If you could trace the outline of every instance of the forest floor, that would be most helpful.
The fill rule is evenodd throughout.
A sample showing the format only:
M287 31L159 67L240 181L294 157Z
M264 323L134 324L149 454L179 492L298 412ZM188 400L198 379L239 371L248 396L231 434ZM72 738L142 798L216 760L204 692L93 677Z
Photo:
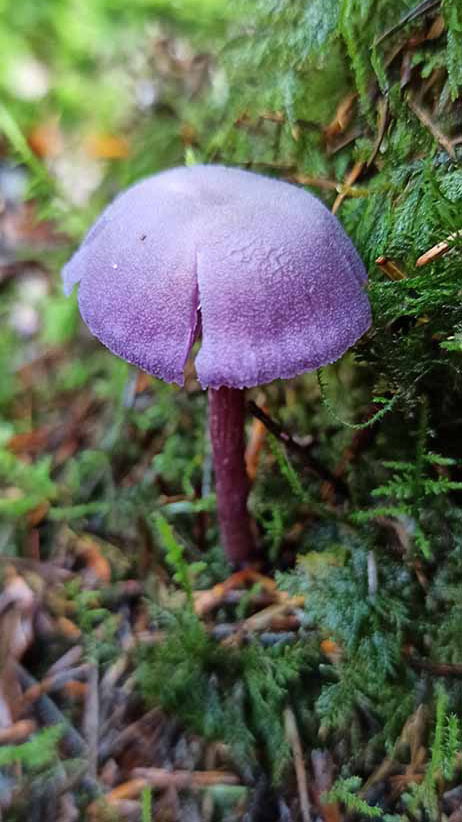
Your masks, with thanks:
M462 487L460 220L462 197L460 104L462 19L456 2L379 3L366 17L352 0L342 17L335 2L312 3L312 21L304 17L303 4L275 3L269 23L264 3L250 24L211 0L158 4L155 13L140 0L123 10L115 0L98 0L76 20L73 3L50 2L47 11L26 0L0 23L4 63L0 78L0 481L0 819L6 822L176 822L341 822L375 817L389 822L462 820L462 576L460 495ZM76 296L63 297L59 271L103 206L130 182L170 166L205 161L237 165L307 186L340 217L368 266L375 325L356 349L325 372L249 391L246 463L251 484L250 507L263 556L254 568L234 572L224 557L218 534L205 394L188 362L184 388L165 384L117 359L93 339L79 317Z

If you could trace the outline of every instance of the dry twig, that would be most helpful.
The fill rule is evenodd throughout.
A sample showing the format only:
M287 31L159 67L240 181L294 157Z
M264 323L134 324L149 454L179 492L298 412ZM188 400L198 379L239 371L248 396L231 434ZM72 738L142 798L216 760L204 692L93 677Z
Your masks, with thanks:
M349 494L348 487L341 478L336 476L326 468L308 452L307 448L299 444L291 435L284 431L281 425L267 414L265 410L261 408L253 401L249 401L247 404L248 409L255 418L261 421L266 428L285 446L291 451L301 457L305 467L308 472L330 485L340 497L347 498Z
M284 717L286 737L293 754L300 804L300 808L303 822L311 822L311 813L305 764L301 742L294 714L289 706L284 711Z

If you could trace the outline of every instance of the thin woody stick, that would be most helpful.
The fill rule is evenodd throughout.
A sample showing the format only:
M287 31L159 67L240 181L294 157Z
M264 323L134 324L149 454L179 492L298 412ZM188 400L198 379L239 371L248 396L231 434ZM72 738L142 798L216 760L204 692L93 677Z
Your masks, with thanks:
M268 415L265 410L252 401L248 401L247 407L250 412L256 419L260 420L267 429L291 451L302 457L306 469L313 475L330 484L339 495L346 498L348 497L348 487L342 480L334 475L310 454L305 447L301 445L283 430L282 426Z

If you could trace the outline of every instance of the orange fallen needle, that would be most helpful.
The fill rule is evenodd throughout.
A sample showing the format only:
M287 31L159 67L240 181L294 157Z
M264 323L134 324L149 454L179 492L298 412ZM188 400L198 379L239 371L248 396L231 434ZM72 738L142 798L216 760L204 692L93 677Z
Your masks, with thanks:
M398 281L406 279L406 275L392 260L382 255L375 260L376 264L380 267L389 278L394 281Z
M237 775L231 772L215 770L209 771L195 771L177 770L173 771L159 768L135 768L133 772L134 778L121 784L104 796L107 803L116 803L126 799L132 799L138 797L146 786L162 790L172 787L178 790L193 789L203 789L215 785L239 785L240 781Z
M444 255L453 247L451 242L460 237L462 237L462 230L450 234L445 240L440 242L431 248L419 257L416 262L416 267L421 267Z
M231 575L227 580L214 586L210 589L194 592L194 608L197 615L202 616L220 606L225 596L231 591L240 587L249 582L252 584L258 583L267 592L276 595L276 584L274 580L261 574L250 568L246 568Z

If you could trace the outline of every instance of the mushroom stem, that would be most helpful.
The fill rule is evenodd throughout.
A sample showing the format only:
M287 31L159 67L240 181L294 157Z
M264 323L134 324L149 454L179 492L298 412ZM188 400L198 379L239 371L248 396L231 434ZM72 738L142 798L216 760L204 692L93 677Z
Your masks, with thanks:
M244 455L245 445L244 441L245 395L244 390L226 387L215 389L209 389L209 420L215 475L218 516L223 545L228 558L233 564L238 564L255 558L256 552L255 542L252 535L247 507L247 499L249 491L249 482L245 466Z

